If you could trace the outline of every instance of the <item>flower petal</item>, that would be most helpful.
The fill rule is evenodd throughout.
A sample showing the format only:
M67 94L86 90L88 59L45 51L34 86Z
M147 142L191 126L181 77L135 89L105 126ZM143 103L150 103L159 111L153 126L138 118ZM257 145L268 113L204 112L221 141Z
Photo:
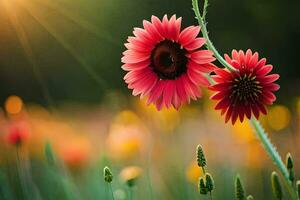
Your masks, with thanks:
M201 50L194 52L190 54L190 57L193 62L200 64L204 64L209 63L215 61L215 57L214 59L213 54L211 51L207 50Z
M196 38L200 31L200 27L198 26L190 26L186 28L180 33L179 37L178 42L184 47L189 44Z

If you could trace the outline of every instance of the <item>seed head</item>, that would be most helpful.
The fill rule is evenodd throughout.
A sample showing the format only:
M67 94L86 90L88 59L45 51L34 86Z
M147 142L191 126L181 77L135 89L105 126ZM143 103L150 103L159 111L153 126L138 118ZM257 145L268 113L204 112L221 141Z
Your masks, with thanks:
M287 153L286 158L286 165L287 169L290 169L288 170L293 169L293 161L292 157L290 153Z
M245 194L243 186L240 179L239 175L237 175L235 179L235 195L237 200L244 200L245 198Z
M294 163L293 165L293 159L290 153L289 152L286 156L286 168L288 169L289 173L289 180L292 182L294 182L295 178L293 167Z
M112 172L111 171L109 167L105 166L103 170L103 174L105 182L109 182L108 183L112 182L113 178Z
M200 177L199 182L199 187L198 185L199 192L200 194L205 195L209 192L208 191L204 181L203 177Z
M205 182L207 190L207 191L211 192L214 188L214 181L211 175L212 174L206 173L205 177L206 183Z
M295 178L294 170L290 169L289 172L289 180L292 182L294 182Z
M299 200L300 198L300 180L297 180L296 185L296 187Z
M206 165L206 159L202 148L201 145L198 145L197 148L197 152L196 150L197 156L197 162L199 167L205 167Z
M249 195L247 198L247 200L254 200L254 199L252 195Z
M283 199L282 198L282 190L279 177L277 173L276 172L272 172L271 179L273 193L275 197L279 200Z

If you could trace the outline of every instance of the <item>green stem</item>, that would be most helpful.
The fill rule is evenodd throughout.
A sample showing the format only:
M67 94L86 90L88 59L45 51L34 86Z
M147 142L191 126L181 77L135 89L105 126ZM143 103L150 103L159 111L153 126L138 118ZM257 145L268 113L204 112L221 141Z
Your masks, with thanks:
M202 167L202 171L205 176L206 172L205 167Z
M210 75L211 74L205 74L205 76L209 82L211 84L215 84L215 82Z
M148 190L149 194L149 198L150 200L154 199L154 195L155 195L153 192L152 176L151 169L152 163L152 159L153 143L153 139L151 135L149 135L150 139L148 140L150 141L148 147L147 157L146 170L147 173L146 174Z
M149 199L152 199L150 200L154 199L153 191L153 187L151 177L151 171L149 170L151 170L149 167L147 175L148 183L148 188L150 195Z
M25 178L24 175L22 165L22 161L20 155L19 148L18 146L16 150L17 164L17 168L19 176L21 188L22 192L24 196L24 199L30 199L30 197L28 193L27 185L28 185L26 180L26 176Z
M128 189L128 194L129 200L133 200L133 190L131 186L129 186Z
M209 192L210 200L213 200L212 196L212 192Z
M226 62L226 60L222 57L214 46L209 38L206 26L200 13L198 4L198 0L192 0L193 9L199 24L201 28L201 33L202 31L203 36L206 40L206 42L207 48L213 52L215 56L221 64L229 70L232 71L236 71L230 64ZM205 8L205 14L206 12L206 6Z
M113 200L115 200L112 188L111 183L109 183L109 189L111 193L112 199Z
M289 173L282 160L281 157L274 146L269 139L267 134L264 130L262 126L258 120L254 118L253 117L250 121L255 130L255 132L258 138L262 144L265 150L278 168L284 178L284 184L289 193L291 197L291 199L296 200L298 199L295 191L290 180L289 179Z
M202 18L204 22L205 25L206 23L206 17L208 4L208 0L205 0L204 2L203 11Z

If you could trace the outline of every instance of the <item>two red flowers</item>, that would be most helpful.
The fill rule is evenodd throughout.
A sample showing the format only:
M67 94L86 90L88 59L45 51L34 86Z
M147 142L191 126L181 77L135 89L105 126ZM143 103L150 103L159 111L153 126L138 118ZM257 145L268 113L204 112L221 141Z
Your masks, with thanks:
M177 109L182 105L190 102L190 99L196 100L202 96L200 87L207 87L215 92L211 99L219 101L214 109L221 110L221 114L225 114L225 121L231 120L233 125L239 117L242 122L246 116L249 120L253 114L257 119L260 113L266 114L266 105L272 104L276 98L273 92L279 89L279 85L274 83L280 76L276 74L269 74L273 68L272 65L266 64L266 58L259 59L258 53L252 53L250 49L246 52L233 50L231 57L225 54L225 60L236 70L230 70L222 68L218 68L212 63L215 59L212 52L208 50L201 49L206 41L203 37L198 37L200 30L200 26L189 26L181 31L181 18L177 18L174 14L169 20L166 15L160 20L152 15L151 22L144 20L143 23L144 28L134 28L134 37L129 37L125 46L127 50L123 52L122 63L123 61L122 69L128 72L123 79L128 84L128 88L133 90L133 96L140 95L141 98L146 97L148 104L154 103L159 111L163 107L168 108L172 106ZM216 75L212 75L213 83L211 83L207 77L212 71Z

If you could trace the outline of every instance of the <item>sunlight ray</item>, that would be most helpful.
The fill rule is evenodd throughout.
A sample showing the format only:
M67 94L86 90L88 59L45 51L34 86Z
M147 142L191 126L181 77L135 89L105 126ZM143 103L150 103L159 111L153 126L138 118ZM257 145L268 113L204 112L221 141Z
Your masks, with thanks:
M73 48L63 37L63 36L58 33L42 16L42 15L35 11L36 10L28 1L25 5L22 1L20 4L37 22L54 38L73 56L76 60L88 73L99 86L104 90L106 90L106 84L102 78L95 72L93 68L90 67L84 59L80 56L78 54Z
M26 33L14 9L10 7L10 2L6 1L8 0L3 0L3 4L5 9L6 9L9 19L15 30L19 41L31 66L35 77L40 85L45 99L50 106L53 106L54 104L53 100L50 94L46 84L39 69L33 52Z
M65 8L60 6L57 2L49 0L35 0L41 4L43 4L56 11L57 11L70 20L74 22L78 25L85 29L94 34L101 39L109 42L115 45L120 46L121 42L116 41L115 38L111 37L111 36L107 31L101 30L99 28L92 24L88 21L84 19L79 15Z

